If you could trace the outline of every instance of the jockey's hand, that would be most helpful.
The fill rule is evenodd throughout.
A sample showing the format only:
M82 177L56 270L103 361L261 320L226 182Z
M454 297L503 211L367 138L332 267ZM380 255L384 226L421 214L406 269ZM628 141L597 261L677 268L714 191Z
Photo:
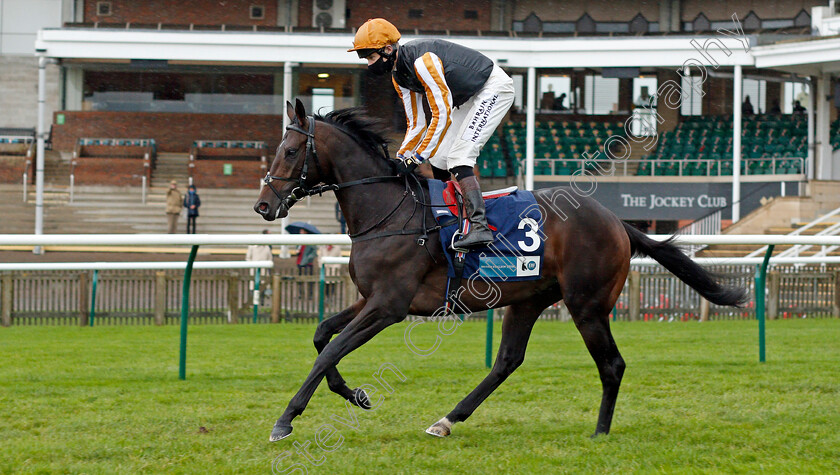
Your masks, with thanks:
M423 158L418 154L413 152L409 155L397 154L397 168L398 174L402 175L411 173L423 162Z

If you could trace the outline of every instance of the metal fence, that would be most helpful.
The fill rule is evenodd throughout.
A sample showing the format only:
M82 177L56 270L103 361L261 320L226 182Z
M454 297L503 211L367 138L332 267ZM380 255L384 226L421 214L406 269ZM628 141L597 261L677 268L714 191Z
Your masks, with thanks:
M92 272L85 271L0 272L0 311L5 325L87 325L92 293ZM103 271L99 271L94 312L97 325L134 325L176 324L179 319L183 275L178 271ZM695 292L660 266L634 266L614 310L615 319L649 321L755 319L755 303L752 299L745 307L737 309L708 304ZM840 316L840 266L818 265L801 266L774 266L768 275L767 296L769 318L820 318ZM253 272L246 270L197 270L193 274L189 316L191 323L249 323L253 321ZM270 279L263 270L258 323L316 321L319 315L320 287L317 271L302 274L293 266L273 270ZM324 314L329 316L347 307L360 296L346 272L346 266L327 272L324 288ZM746 287L753 296L754 266L728 265L710 267L729 283ZM561 302L546 310L540 318L548 320L569 320L570 316ZM485 318L482 312L465 318ZM496 318L502 318L504 312L495 312Z

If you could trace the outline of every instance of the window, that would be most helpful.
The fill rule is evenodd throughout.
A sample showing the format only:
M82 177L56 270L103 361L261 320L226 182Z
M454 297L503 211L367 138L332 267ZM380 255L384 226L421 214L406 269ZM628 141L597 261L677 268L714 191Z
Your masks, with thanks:
M702 110L703 84L702 77L698 76L682 76L681 81L681 115L686 116L691 116L702 115Z
M618 106L618 95L619 79L615 78L604 78L600 75L594 76L590 75L585 77L585 95L584 100L585 114L590 115L598 115L609 114L617 112Z
M742 101L745 101L748 96L749 98L755 114L766 112L766 81L762 80L757 80L745 78L742 84Z
M540 94L539 98L539 109L544 110L566 110L571 109L571 79L567 76L546 76L539 77L539 90Z
M332 88L312 88L312 110L320 114L325 114L335 109L335 90Z
M112 6L111 2L97 2L96 7L97 16L108 16L112 15Z
M265 9L263 5L250 5L250 19L256 19L260 20L265 18Z
M409 9L408 13L408 17L414 19L419 19L423 17L423 10L421 9Z
M477 10L465 10L464 13L464 18L467 19L478 19L478 14Z
M809 89L807 84L796 82L784 82L782 104L781 109L784 114L789 114L793 113L796 106L795 102L799 102L799 106L807 109L809 105Z
M635 137L650 136L655 136L657 132L656 110L657 102L656 94L657 94L658 81L656 77L649 77L641 76L632 79L632 98L633 102L632 109L631 132Z

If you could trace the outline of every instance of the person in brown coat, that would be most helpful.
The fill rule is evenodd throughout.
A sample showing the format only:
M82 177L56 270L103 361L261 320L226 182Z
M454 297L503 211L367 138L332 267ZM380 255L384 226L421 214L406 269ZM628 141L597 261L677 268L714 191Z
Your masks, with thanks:
M180 214L182 206L182 196L180 192L177 188L177 182L173 179L170 183L170 187L166 196L166 211L168 222L168 234L174 234L176 229L178 218Z

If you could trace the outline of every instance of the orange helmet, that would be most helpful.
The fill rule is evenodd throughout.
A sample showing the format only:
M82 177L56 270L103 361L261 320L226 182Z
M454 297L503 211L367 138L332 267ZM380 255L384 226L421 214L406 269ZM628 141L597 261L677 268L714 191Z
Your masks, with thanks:
M355 35L353 44L353 48L347 50L348 52L359 51L360 57L365 57L370 53L374 52L388 45L398 42L401 36L396 27L388 21L380 18L370 19L360 26ZM370 50L367 55L365 50Z

